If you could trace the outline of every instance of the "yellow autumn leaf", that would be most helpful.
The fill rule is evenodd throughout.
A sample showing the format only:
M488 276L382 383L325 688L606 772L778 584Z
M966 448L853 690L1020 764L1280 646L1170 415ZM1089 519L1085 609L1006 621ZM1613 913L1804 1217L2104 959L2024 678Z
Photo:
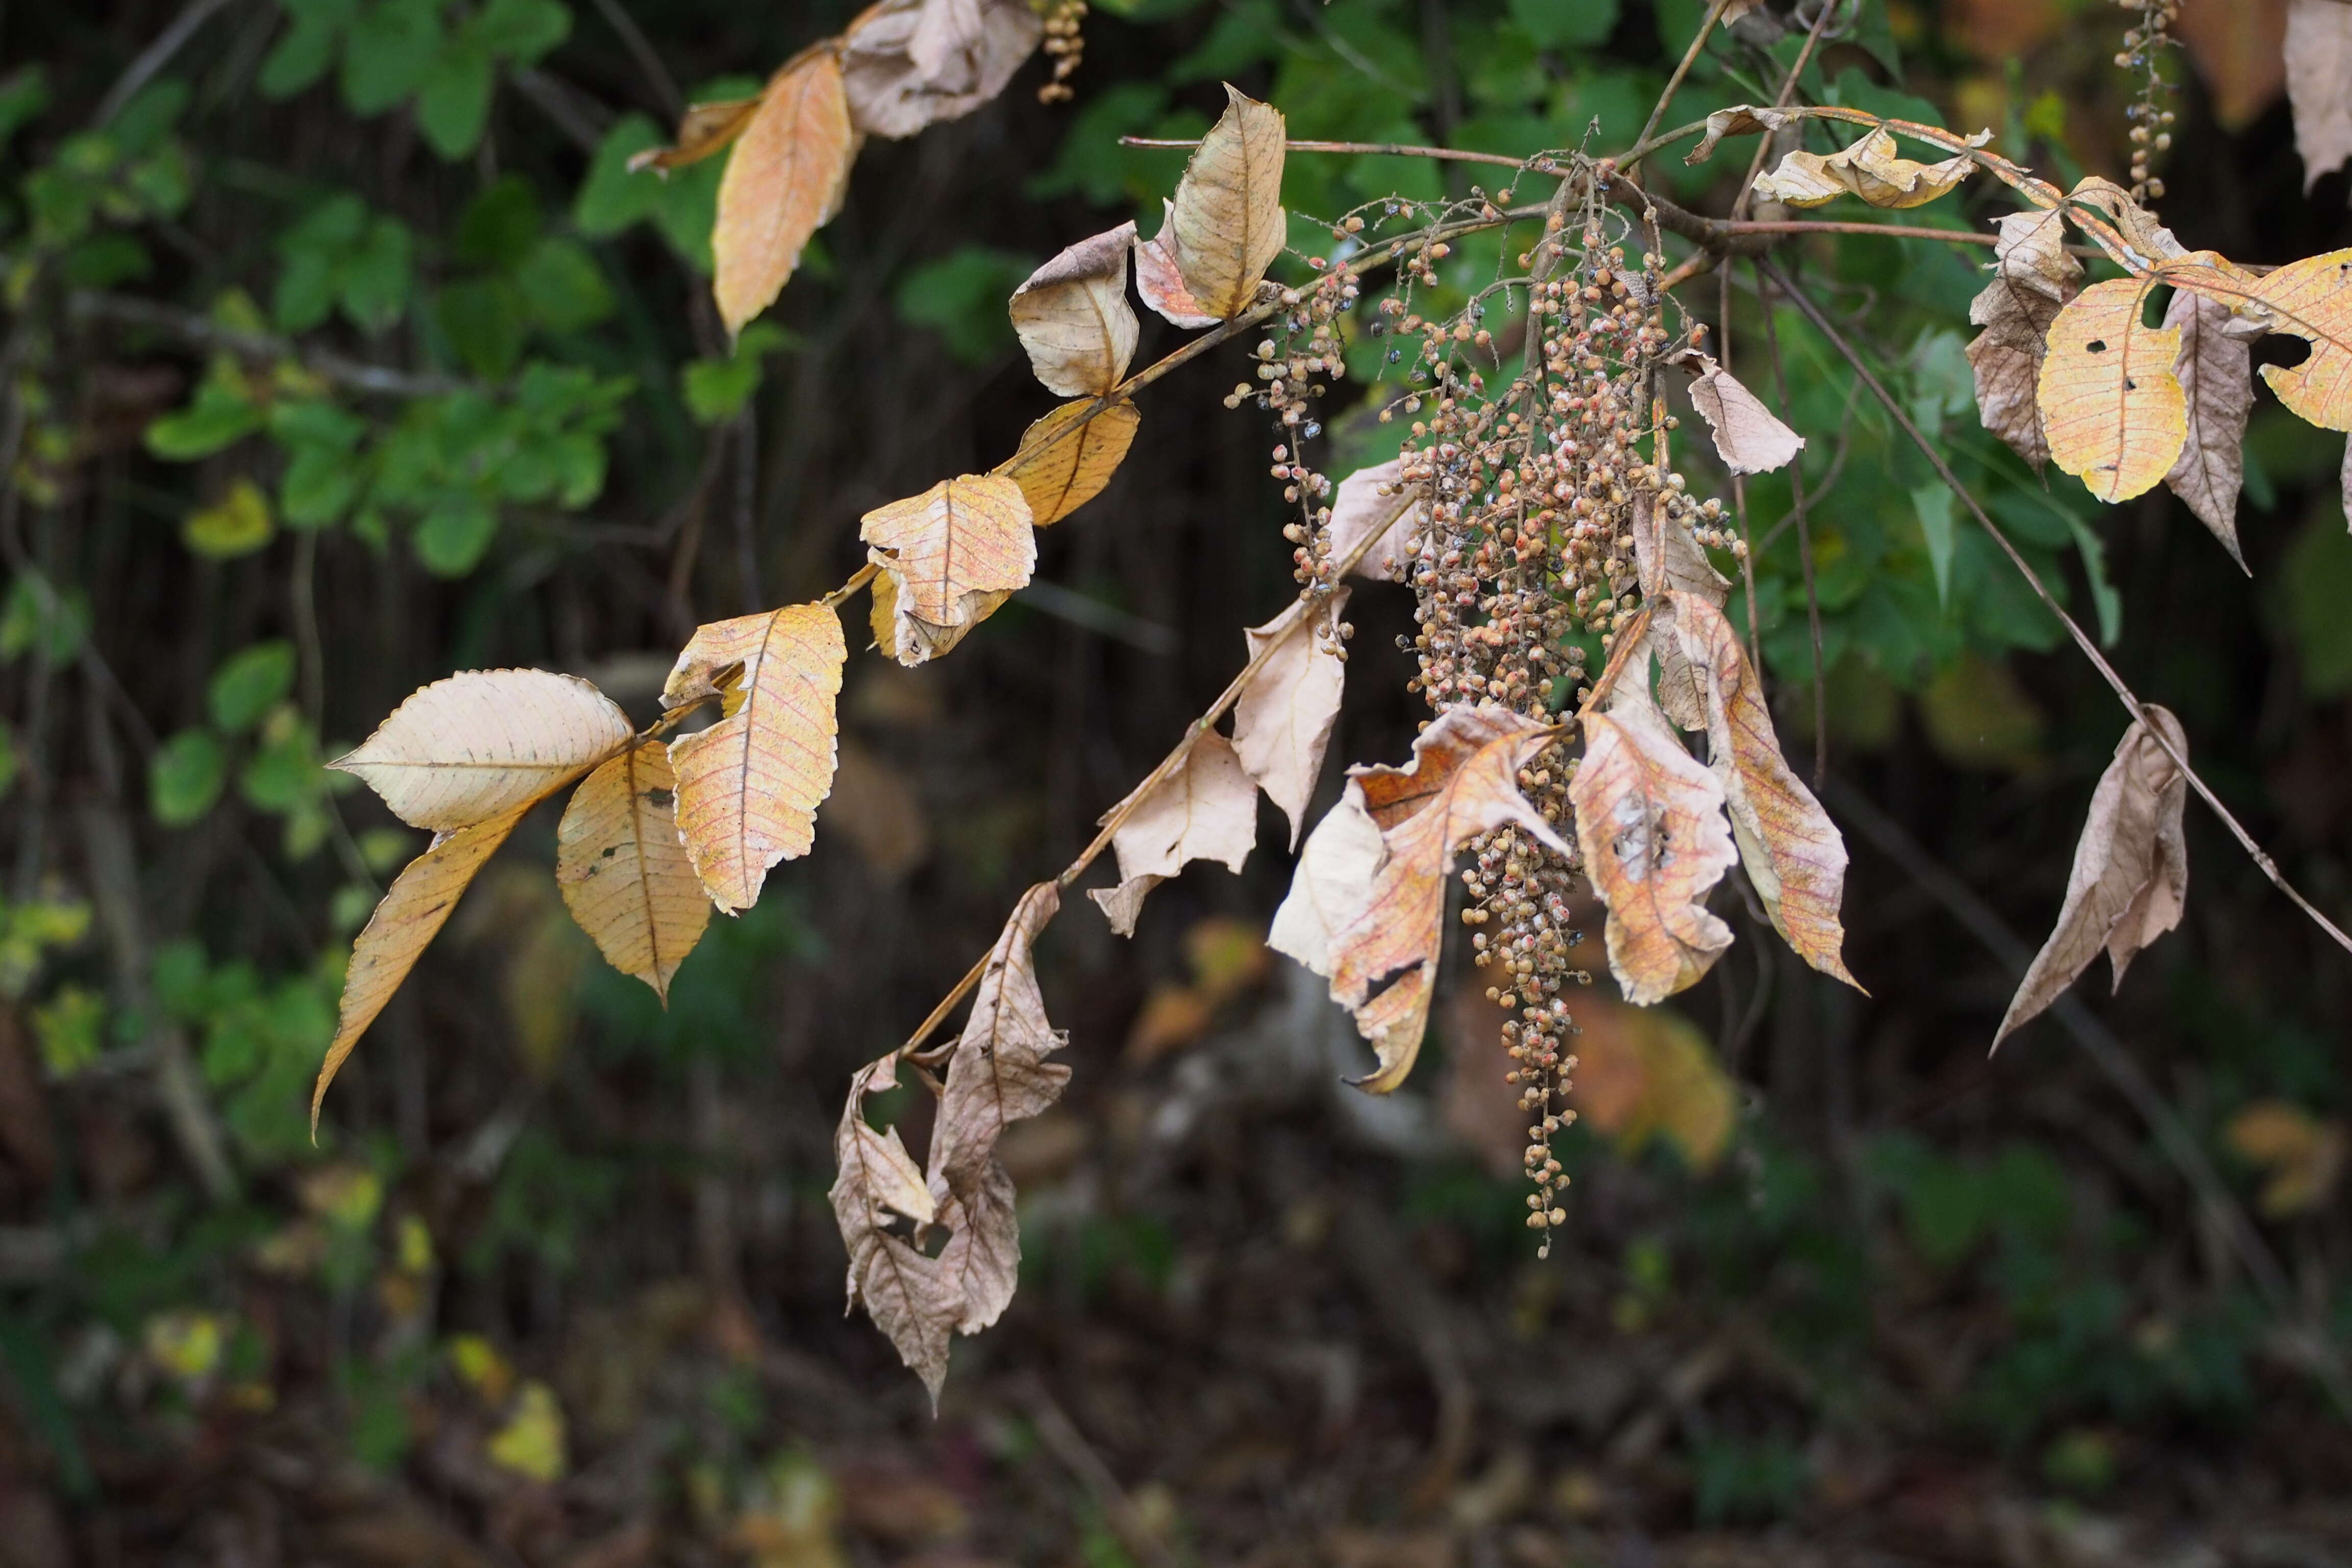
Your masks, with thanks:
M2181 334L2177 327L2147 328L2141 319L2152 279L2121 278L2092 285L2062 309L2048 329L2045 355L2037 384L2037 400L2052 459L2063 471L2078 476L2095 497L2110 503L2142 494L2164 479L2181 452L2188 433L2187 395L2174 369Z
M793 272L810 237L837 212L856 149L835 40L828 39L805 50L775 73L736 142L721 183L712 238L715 299L729 331L734 333L772 302Z
M567 1468L566 1434L562 1411L551 1389L543 1383L534 1380L522 1384L513 1412L505 1425L488 1440L486 1452L492 1464L541 1483L561 1479Z
M2252 281L2247 312L2273 331L2299 337L2312 344L2308 356L2297 365L2264 364L2262 373L2282 402L2302 418L2323 428L2352 432L2352 249L2343 249L2291 262Z
M404 823L442 833L499 816L542 797L626 746L634 731L624 712L591 682L577 677L530 668L461 672L420 689L398 707L362 745L327 766L359 776Z
M1060 521L1101 492L1127 456L1140 423L1139 411L1127 399L1097 408L1096 399L1082 398L1063 405L1026 427L1016 453L992 471L1014 480L1028 503L1033 525L1040 528Z
M868 557L892 582L894 634L889 643L901 664L917 665L932 655L939 635L985 617L1003 601L989 598L1026 585L1034 569L1036 547L1029 504L1018 482L1002 473L950 479L919 495L869 511L861 521L860 539L869 546Z
M343 1062L446 921L474 876L536 801L536 797L498 816L436 836L429 848L404 868L356 940L346 973L336 1032L315 1081L310 1110L311 1130L315 1139L323 1096Z
M678 834L675 806L675 783L666 745L650 740L601 765L575 792L558 829L557 881L573 916L614 967L646 981L666 1003L669 978L699 939L711 910Z
M835 766L836 702L847 651L837 615L829 605L809 604L702 626L682 652L663 692L665 706L673 710L716 696L721 700L721 719L708 729L672 741L668 758L676 777L676 817L692 866L713 903L730 913L755 903L767 869L782 859L804 854L813 843L815 808L830 789Z
M183 529L184 541L191 551L208 559L224 560L247 555L265 547L275 534L275 522L267 497L250 479L238 479L217 503L188 515Z
M1228 109L1196 148L1177 189L1169 227L1173 260L1190 299L1206 314L1229 321L1252 304L1259 282L1285 245L1286 225L1279 195L1286 142L1281 112L1227 86Z

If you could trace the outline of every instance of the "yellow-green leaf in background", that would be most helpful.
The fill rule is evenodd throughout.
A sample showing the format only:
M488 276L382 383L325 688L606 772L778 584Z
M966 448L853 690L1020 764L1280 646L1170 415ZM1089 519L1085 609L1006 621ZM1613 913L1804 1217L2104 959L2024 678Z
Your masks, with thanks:
M190 551L211 559L225 560L249 554L265 547L275 534L275 522L267 496L251 479L239 479L217 503L189 515L183 525L183 537Z

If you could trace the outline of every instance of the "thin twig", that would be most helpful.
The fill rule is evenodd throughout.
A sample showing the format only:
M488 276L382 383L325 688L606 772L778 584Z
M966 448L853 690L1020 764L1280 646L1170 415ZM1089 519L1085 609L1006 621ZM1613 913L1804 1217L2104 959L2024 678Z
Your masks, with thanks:
M1802 73L1817 47L1831 16L1839 9L1843 0L1823 0L1800 53L1787 74L1773 107L1785 108L1795 95ZM1743 183L1735 198L1730 216L1735 220L1744 219L1752 197L1753 188L1773 141L1771 133L1760 134Z
M349 359L330 351L310 348L276 334L232 327L203 314L143 299L78 289L69 296L68 308L73 316L154 329L202 346L220 348L259 358L296 359L324 379L360 391L405 398L480 389L475 383L429 373L415 373Z
M647 38L618 0L593 0L600 13L618 35L654 92L659 105L673 120L682 113L686 103L673 77Z
M1731 475L1739 539L1744 546L1739 559L1744 585L1751 668L1762 669L1753 541L1743 475L1735 468ZM1729 270L1719 274L1717 354L1727 376L1732 375L1731 290Z
M1781 290L1838 349L1986 532L1990 535L2116 695L2137 723L2144 720L2146 708L2080 626L2057 602L2039 576L1953 473L1948 464L1827 316L1769 259L1758 263ZM2352 951L2352 939L2289 883L2273 861L2170 742L2159 726L2144 725L2145 731L2167 752L2192 789L2222 823L2274 887L2348 952Z
M230 0L191 0L175 19L131 63L110 89L92 114L91 125L102 129L156 75L213 15L224 8Z
M1729 0L1713 0L1706 17L1662 91L1643 127L1640 142L1646 143L1685 79L1728 5ZM1638 156L1628 158L1624 166L1631 169L1638 166Z

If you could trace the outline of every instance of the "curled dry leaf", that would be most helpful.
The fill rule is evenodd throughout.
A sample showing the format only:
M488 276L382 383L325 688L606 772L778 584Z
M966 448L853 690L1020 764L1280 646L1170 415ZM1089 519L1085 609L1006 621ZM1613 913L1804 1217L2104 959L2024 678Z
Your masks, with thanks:
M2284 55L2297 147L2304 164L2306 195L2322 175L2342 166L2352 154L2352 9L2334 0L2289 0Z
M1118 935L1130 936L1148 892L1194 859L1215 859L1238 874L1256 840L1256 786L1244 770L1232 742L1213 729L1199 735L1182 763L1137 803L1113 837L1121 879L1116 887L1088 893L1103 910ZM1129 808L1130 795L1102 818L1107 823Z
M2174 373L2183 385L2188 429L2183 447L2165 480L2225 547L2242 570L2246 569L2237 533L2235 513L2242 484L2243 440L2253 395L2250 338L2262 331L2257 323L2237 316L2227 302L2186 288L2178 288L2168 304L2164 323L2181 334Z
M1718 605L1724 602L1730 585L1728 580L1716 571L1686 523L1669 517L1654 505L1654 493L1638 489L1632 498L1631 531L1635 542L1636 569L1646 592L1675 591L1693 595Z
M996 1151L1006 1127L1051 1107L1066 1086L1070 1070L1045 1058L1067 1042L1047 1019L1034 975L1033 942L1058 909L1058 889L1050 881L1032 888L1015 909L987 961L969 1019L949 1062L926 1173L918 1171L894 1130L878 1131L864 1121L865 1097L896 1086L895 1055L868 1065L854 1078L835 1144L838 1173L830 1195L850 1258L848 1294L852 1306L860 1300L936 1399L945 1376L950 1334L978 1332L996 1321L1013 1295L1020 1255L1013 1183ZM948 1229L948 1243L934 1258L919 1246L932 1223ZM894 1215L915 1222L911 1237L896 1233Z
M1761 689L1733 628L1720 610L1702 598L1671 593L1666 599L1672 614L1656 624L1659 639L1677 644L1686 665L1703 673L1704 715L1711 768L1721 784L1736 847L1774 926L1797 953L1814 968L1861 989L1843 963L1842 894L1848 858L1841 836L1813 795L1789 767L1781 752Z
M997 1154L999 1141L1013 1122L1036 1116L1058 1100L1071 1075L1068 1067L1046 1058L1068 1042L1050 1025L1034 974L1034 941L1059 910L1058 887L1051 880L1031 888L1013 912L988 959L968 1019L950 1062L933 1137L929 1181L940 1212L957 1230L940 1258L964 1304L958 1329L972 1334L994 1322L1013 1296L1020 1254L1012 1181Z
M2352 249L2343 249L2288 263L2256 279L2239 272L2233 280L2251 287L2251 302L2240 292L2232 292L2243 313L2268 330L2304 338L2312 347L2305 361L2296 365L2264 364L2262 373L2284 405L2307 422L2330 430L2352 431Z
M963 1296L940 1262L890 1228L894 1215L904 1215L921 1226L936 1215L927 1184L894 1130L876 1131L864 1119L866 1096L898 1088L895 1053L863 1068L853 1077L834 1145L838 1174L828 1194L848 1254L847 1299L853 1308L862 1300L874 1322L888 1337L907 1365L920 1376L935 1401L946 1375L950 1338L963 1316Z
M1331 974L1331 942L1336 934L1354 922L1370 899L1373 880L1386 852L1380 829L1367 813L1360 781L1350 778L1341 796L1308 837L1297 864L1290 889L1274 917L1266 942L1318 974Z
M1771 471L1787 465L1805 446L1804 440L1784 424L1767 406L1712 357L1696 350L1685 350L1673 361L1694 376L1689 387L1690 402L1709 427L1717 452L1733 474L1745 475Z
M1876 207L1898 209L1919 206L1955 189L1975 168L1974 161L1964 153L1931 165L1899 157L1895 135L1880 126L1839 153L1822 155L1798 149L1786 153L1777 170L1759 178L1752 188L1756 198L1804 208L1820 206L1844 194L1855 195ZM1969 138L1972 146L1990 140L1990 132Z
M1373 1047L1379 1066L1358 1085L1371 1092L1389 1093L1409 1075L1424 1033L1442 943L1446 876L1459 849L1476 836L1509 825L1566 856L1570 847L1519 792L1517 773L1536 753L1558 737L1558 730L1496 706L1447 709L1415 740L1411 768L1363 767L1349 770L1368 816L1381 833L1385 853L1360 911L1329 941L1331 994L1353 1013L1360 1032ZM1393 976L1376 995L1372 988Z
M2147 263L2165 263L2189 254L2174 234L2132 197L2130 191L2104 176L2091 175L2079 180L2068 195L2069 204L2086 207L2105 216L2129 247ZM2200 254L2210 261L2217 258L2209 252Z
M883 573L871 582L869 625L876 647L886 656L910 668L951 651L973 630L1013 596L1008 590L971 595L968 618L953 626L941 627L898 615L898 594L894 577Z
M679 657L662 695L670 710L717 696L722 708L719 722L670 742L678 828L696 872L713 902L730 914L755 903L768 868L807 851L813 842L815 808L831 788L835 764L838 693L847 653L838 617L829 605L811 603L699 626Z
M1175 195L1170 227L1173 258L1187 292L1205 314L1228 321L1251 306L1260 279L1285 246L1286 222L1279 195L1286 142L1281 112L1227 86L1228 108L1194 151Z
M1337 629L1349 592L1343 587L1334 594L1310 626L1298 626L1307 611L1302 599L1264 626L1245 630L1252 660L1271 645L1273 651L1239 695L1234 708L1234 743L1242 768L1291 819L1293 847L1297 846L1342 700L1346 663L1340 656Z
M328 766L358 775L402 820L415 827L444 833L498 816L536 801L627 745L633 731L625 714L592 683L577 677L527 668L462 672L422 688L402 703L364 743Z
M2174 370L2181 336L2177 327L2147 328L2140 321L2150 281L2128 278L2093 284L2059 312L2046 334L2047 353L2038 379L2037 397L2052 458L2062 470L2078 476L2097 499L2113 503L2143 493L2163 479L2181 452L2187 433L2186 394Z
M1587 874L1608 910L1606 943L1611 967L1626 999L1645 1006L1696 983L1733 940L1729 928L1704 907L1704 900L1738 857L1725 818L1722 781L1685 750L1646 693L1645 660L1619 681L1612 708L1583 716L1586 750L1570 789Z
M1034 271L1011 297L1008 311L1037 378L1048 390L1066 397L1097 396L1108 393L1124 376L1137 342L1139 324L1126 297L1128 257L1136 228L1131 221L1073 245Z
M610 964L647 983L666 1003L669 980L704 931L711 910L679 837L675 810L675 784L665 743L649 740L601 764L576 790L558 828L556 878L566 904Z
M861 521L860 539L869 546L868 557L893 583L896 657L904 664L919 664L937 651L944 635L983 618L1003 601L998 596L1026 585L1034 573L1036 547L1029 504L1019 482L1003 474L949 479L919 495L867 512Z
M913 135L930 124L965 115L995 97L1035 49L1043 36L1043 21L1025 0L882 0L853 20L841 45L845 88L853 121L859 132L896 139Z
M355 941L345 976L336 1031L315 1081L310 1112L314 1140L325 1092L362 1034L381 1012L448 917L471 879L528 811L536 797L500 815L456 830L438 833L426 851L404 867Z
M1134 243L1134 263L1138 292L1147 305L1164 319L1180 328L1197 329L1216 325L1221 318L1204 310L1188 290L1175 257L1173 203L1163 198L1163 223L1160 234L1149 242L1138 237Z
M2025 458L2039 474L2050 456L2038 398L2039 379L2046 351L2046 334L2060 311L2079 291L2083 268L2064 248L2065 224L2060 212L2053 210L2007 214L1999 220L1992 281L1970 302L1969 321L1984 330L1968 346L1981 424Z
M630 157L627 166L633 174L650 167L664 174L700 161L730 147L749 125L762 99L756 97L691 104L684 111L672 146L645 150Z
M2185 733L2171 712L2152 703L2126 732L2095 789L2072 867L2065 899L2053 931L2028 970L1999 1027L1994 1045L2043 1010L2080 975L2103 947L2110 959L2116 988L2132 959L2158 937L2177 926L2185 905L2188 869L2182 823L2188 779L2162 742L2185 760L2188 751Z
M1425 486L1404 479L1402 457L1354 472L1338 485L1329 522L1331 556L1339 561L1349 557L1367 535L1377 533L1381 536L1351 571L1351 574L1377 581L1405 582L1427 514Z
M737 142L721 182L711 243L715 262L714 294L725 326L732 334L769 306L791 277L811 236L837 212L856 151L835 40L826 40L803 52L772 77Z
M1781 110L1741 104L1709 113L1702 138L1684 160L1686 165L1695 165L1710 158L1723 138L1729 136L1762 133L1777 131L1793 122L1794 117Z
M1028 503L1034 526L1044 527L1061 520L1101 492L1128 454L1139 425L1139 412L1129 399L1098 407L1097 399L1085 398L1064 405L1027 426L1016 453L992 471L1014 480Z

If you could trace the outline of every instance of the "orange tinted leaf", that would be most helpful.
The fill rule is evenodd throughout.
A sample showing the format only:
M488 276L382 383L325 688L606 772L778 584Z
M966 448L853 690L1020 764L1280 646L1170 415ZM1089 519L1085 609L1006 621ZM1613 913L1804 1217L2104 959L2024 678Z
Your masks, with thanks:
M646 981L666 1003L669 980L702 934L711 910L679 836L675 811L675 784L666 744L651 740L604 763L579 786L559 825L556 877L566 905L614 967Z
M759 97L691 104L683 114L672 146L649 149L633 155L626 165L632 173L650 167L665 173L697 163L730 147L742 134L763 100Z
M982 618L1003 601L989 599L1026 585L1034 571L1036 549L1028 500L1018 481L1003 474L950 479L920 494L870 511L861 521L860 539L869 545L868 559L892 580L895 655L903 664L915 665L930 657L938 636Z
M2352 249L2343 249L2288 263L2252 282L2252 302L2239 301L2246 312L2270 330L2303 338L2312 345L2308 356L2297 365L2263 364L2262 373L2282 402L2302 418L2323 428L2352 432Z
M803 52L772 79L735 146L721 184L711 244L716 265L714 293L723 321L731 334L769 306L793 274L811 236L834 216L841 201L856 151L836 47L830 39Z
M1228 108L1195 150L1177 190L1169 227L1172 257L1189 296L1205 314L1224 321L1239 314L1254 301L1258 283L1285 245L1286 226L1280 194L1286 143L1283 116L1271 107L1250 99L1227 85Z
M662 695L669 709L719 696L722 718L708 729L673 740L668 752L677 781L677 826L698 879L714 903L730 913L755 903L767 870L780 860L804 854L813 843L815 808L830 789L835 766L836 702L847 651L837 615L829 605L814 603L702 626L683 650Z
M2187 434L2186 394L2174 370L2181 333L2175 328L2147 329L2140 320L2151 280L2124 278L2095 284L2061 310L2046 333L2047 353L2038 379L2037 399L2052 458L2062 470L2080 477L2094 495L2110 503L2141 494L2163 479L2180 454Z
M1134 265L1138 293L1150 309L1175 326L1195 329L1216 325L1220 318L1205 310L1191 294L1176 260L1172 202L1163 199L1163 222L1160 233L1149 242L1138 237L1134 242Z
M1015 454L992 471L1015 480L1030 507L1032 523L1040 528L1060 521L1101 492L1128 454L1139 426L1139 411L1127 399L1098 409L1095 399L1084 398L1065 404L1029 426Z

